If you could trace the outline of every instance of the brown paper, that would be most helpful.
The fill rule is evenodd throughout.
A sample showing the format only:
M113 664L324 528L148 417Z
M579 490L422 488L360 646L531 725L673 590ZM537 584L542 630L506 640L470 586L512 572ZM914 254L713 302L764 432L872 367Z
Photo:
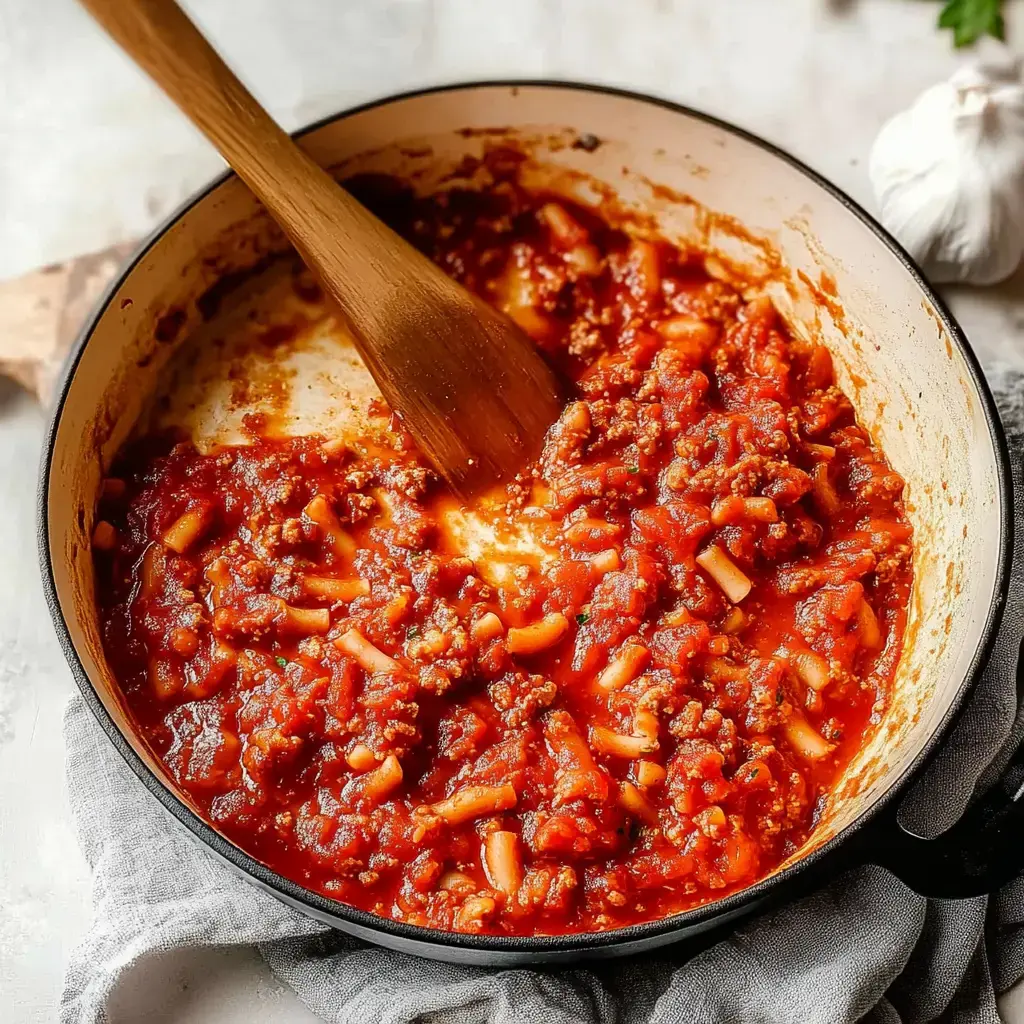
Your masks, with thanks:
M0 282L0 375L12 378L42 401L46 399L66 355L100 296L134 248L134 243L124 243L99 252L41 269L11 280Z

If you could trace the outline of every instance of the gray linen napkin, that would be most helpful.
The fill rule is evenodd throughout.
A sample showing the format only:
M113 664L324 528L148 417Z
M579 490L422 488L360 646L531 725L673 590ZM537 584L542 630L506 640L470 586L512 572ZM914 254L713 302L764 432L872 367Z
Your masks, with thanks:
M422 1019L437 1024L652 1024L732 1022L853 1022L998 1022L995 997L1024 975L1024 879L1018 879L993 897L964 901L927 901L880 868L862 866L806 899L742 925L730 938L691 958L671 949L590 969L485 969L439 964L369 946L313 923L241 880L206 853L142 786L112 748L77 695L64 717L69 793L80 839L94 874L94 918L90 931L71 956L61 1006L62 1024L103 1022L108 999L125 974L143 959L182 946L256 944L275 973L323 1020L340 1024L395 1024ZM966 713L938 759L906 799L900 813L931 836L958 819L973 793L997 774L1024 731L1018 710L1013 661L1024 623L1024 594L1016 580L1002 639L1004 657L994 657ZM998 367L988 368L1017 460L1024 448L1024 379Z

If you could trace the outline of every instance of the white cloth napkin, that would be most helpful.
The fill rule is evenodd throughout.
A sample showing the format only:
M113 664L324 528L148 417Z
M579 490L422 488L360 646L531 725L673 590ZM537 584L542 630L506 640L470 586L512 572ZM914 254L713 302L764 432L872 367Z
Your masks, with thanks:
M698 954L684 947L600 965L600 969L487 969L446 965L380 949L325 929L246 883L206 852L136 779L107 740L80 697L75 696L65 716L69 792L81 842L94 874L94 920L89 933L72 955L61 1005L61 1024L104 1022L106 1002L129 970L146 958L182 946L256 944L271 968L323 1020L340 1024L399 1024L427 1019L435 1024L649 1024L799 1021L804 1024L948 1021L999 1022L994 996L1024 976L1024 880L1018 879L994 897L960 901L927 901L876 866L855 869L814 895L742 925L730 938ZM976 788L999 770L1024 731L1017 707L1014 660L997 656L981 680L969 708L938 758L904 803L903 813L934 835L957 820ZM1023 378L993 371L999 401L1017 460L1024 449ZM1019 579L1010 600L1005 648L1016 654L1024 613Z

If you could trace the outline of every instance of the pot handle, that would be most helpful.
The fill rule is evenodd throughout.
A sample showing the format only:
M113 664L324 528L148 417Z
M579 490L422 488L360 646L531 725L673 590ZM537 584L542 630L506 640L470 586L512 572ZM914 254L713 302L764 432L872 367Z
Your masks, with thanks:
M946 899L970 898L994 892L1024 871L1024 747L1024 743L1018 748L999 781L970 807L954 826L934 839L918 836L900 826L893 811L888 827L881 830L881 837L868 859L890 871L910 888L927 898Z
M955 825L933 839L925 838L899 825L899 800L884 813L880 829L872 835L867 860L888 869L913 890L929 898L969 898L993 892L1024 872L1024 741L1021 734L1021 709L1024 693L1024 529L1014 527L1024 522L1024 437L1017 435L1008 439L1013 488L1013 551L1006 607L983 675L997 677L992 688L999 693L1016 692L1017 720L1009 742L1017 743L993 785L970 803Z

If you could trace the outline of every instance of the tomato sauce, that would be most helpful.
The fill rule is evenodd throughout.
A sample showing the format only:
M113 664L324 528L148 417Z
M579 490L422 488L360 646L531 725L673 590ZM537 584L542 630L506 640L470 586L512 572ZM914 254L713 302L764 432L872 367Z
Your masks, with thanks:
M392 447L253 435L252 443L201 454L183 438L149 435L127 446L106 480L94 541L105 648L138 729L192 805L238 846L300 884L376 914L423 926L479 933L530 935L604 930L659 918L714 900L766 875L807 840L833 782L885 713L902 645L913 569L900 479L860 425L835 382L827 348L792 337L770 303L709 275L703 255L612 228L591 210L519 187L513 166L481 193L458 189L423 198L390 179L364 178L350 185L375 211L460 281L509 312L572 384L573 394L538 460L502 492L462 509L400 431ZM480 547L465 523L503 543Z

